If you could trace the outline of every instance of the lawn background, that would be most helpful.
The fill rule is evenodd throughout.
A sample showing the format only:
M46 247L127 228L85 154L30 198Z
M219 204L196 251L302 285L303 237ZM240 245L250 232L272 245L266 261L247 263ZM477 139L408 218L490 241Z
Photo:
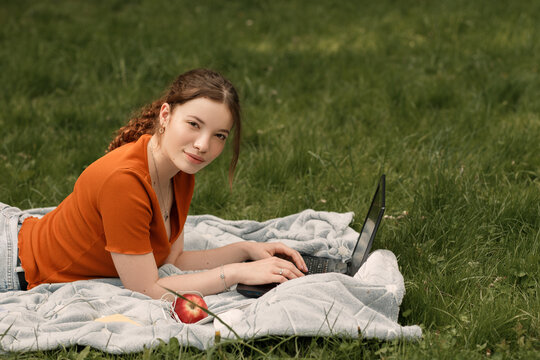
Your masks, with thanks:
M540 61L540 2L534 1L196 1L20 1L2 1L0 8L0 201L22 208L56 205L68 194L81 170L103 154L116 129L138 108L156 98L178 74L195 67L210 67L223 73L236 85L241 95L244 118L243 148L232 193L227 189L227 172L230 150L198 175L191 214L210 213L224 218L264 220L310 209L359 213L352 226L358 229L380 173L387 174L387 214L374 247L389 249L397 255L407 288L399 321L402 325L421 324L426 337L417 343L333 339L275 338L252 341L265 352L284 357L343 358L535 358L540 349L539 250L540 238L540 77L538 72ZM250 357L250 350L240 345L228 345L205 354L193 349L179 349L182 357ZM18 357L99 357L107 354L73 348ZM177 346L167 344L134 356L177 357Z

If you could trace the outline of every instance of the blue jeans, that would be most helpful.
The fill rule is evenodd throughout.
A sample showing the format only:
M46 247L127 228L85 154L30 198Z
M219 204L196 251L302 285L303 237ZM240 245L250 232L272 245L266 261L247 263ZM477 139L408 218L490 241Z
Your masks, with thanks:
M26 218L31 216L40 218L48 212L55 208L54 207L25 210L24 211L0 202L0 292L20 290L20 285L17 272L24 270L21 268L17 268L18 252L18 234L23 222Z

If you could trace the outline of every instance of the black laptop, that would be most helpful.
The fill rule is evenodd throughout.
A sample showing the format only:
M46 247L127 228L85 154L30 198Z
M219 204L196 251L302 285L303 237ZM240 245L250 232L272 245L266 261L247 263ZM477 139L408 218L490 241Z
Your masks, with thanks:
M344 263L338 260L302 254L308 268L307 275L319 273L336 272L354 276L361 266L367 259L378 228L383 216L385 208L385 175L383 174L380 179L355 247L351 258L348 262ZM248 297L259 297L278 285L278 283L271 283L263 285L252 285L238 284L236 289L240 293Z

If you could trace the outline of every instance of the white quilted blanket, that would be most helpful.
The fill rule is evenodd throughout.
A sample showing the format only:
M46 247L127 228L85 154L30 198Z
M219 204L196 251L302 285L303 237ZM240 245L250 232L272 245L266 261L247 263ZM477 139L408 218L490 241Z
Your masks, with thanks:
M220 330L222 338L234 338L232 334L216 319L202 324L181 324L168 315L168 304L122 288L118 278L62 284L45 284L28 291L0 293L0 350L5 352L53 349L60 346L88 345L109 353L131 353L158 344L160 339L166 342L175 336L182 344L204 349L213 345L216 330ZM386 339L402 338L411 339L421 337L421 329L417 326L401 326L397 323L399 308L405 291L403 278L398 268L396 258L390 251L380 250L373 253L354 278L340 274L325 274L308 276L284 283L258 299L247 299L235 291L204 297L211 310L221 315L241 337L250 338L268 335L298 335L319 336L332 335L358 337ZM307 210L301 213L260 223L252 221L229 221L210 216L189 216L186 225L186 249L212 248L236 241L282 241L294 248L309 253L348 260L358 234L349 226L353 213L340 214ZM172 265L166 265L160 269L160 277L183 273ZM115 315L109 322L95 321L111 315Z

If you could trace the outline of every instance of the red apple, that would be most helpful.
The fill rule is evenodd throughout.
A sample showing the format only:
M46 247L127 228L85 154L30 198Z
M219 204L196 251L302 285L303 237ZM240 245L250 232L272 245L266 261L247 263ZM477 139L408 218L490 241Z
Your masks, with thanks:
M175 312L183 323L187 323L189 324L197 322L202 319L209 315L200 308L195 305L196 304L205 309L208 309L208 306L200 295L189 293L187 293L182 295L182 296L190 301L177 297L173 305Z

